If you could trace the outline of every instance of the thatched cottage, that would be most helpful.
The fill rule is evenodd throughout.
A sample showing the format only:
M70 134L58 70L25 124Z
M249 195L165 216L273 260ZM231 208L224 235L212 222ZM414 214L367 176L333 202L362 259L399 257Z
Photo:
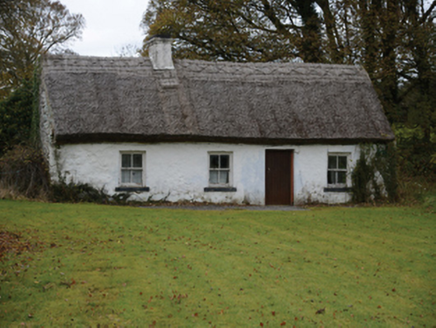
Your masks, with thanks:
M150 43L150 58L105 58L70 56L46 56L42 61L40 104L40 129L42 143L52 179L64 178L68 181L85 182L100 188L104 186L109 193L132 192L138 199L149 200L224 202L256 204L299 204L311 201L330 203L347 202L350 198L351 172L359 156L359 143L388 143L394 137L367 73L360 66L289 63L242 63L172 60L170 40L155 38Z

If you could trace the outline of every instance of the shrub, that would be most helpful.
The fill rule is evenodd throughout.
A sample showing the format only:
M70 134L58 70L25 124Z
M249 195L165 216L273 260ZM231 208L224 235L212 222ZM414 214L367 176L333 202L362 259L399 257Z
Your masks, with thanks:
M395 146L392 143L387 145L378 145L374 146L368 145L361 145L360 157L352 173L352 200L357 203L366 202L373 200L380 200L387 196L389 201L393 202L397 200L398 181L397 172L397 158ZM381 177L382 181L378 178Z
M426 140L422 131L419 127L411 128L398 124L392 126L395 132L397 144L399 166L400 166L402 172L409 176L426 176L434 179L436 176L436 133L434 132L431 140Z
M127 199L131 194L126 194L108 195L104 188L98 189L86 183L76 183L71 180L68 184L63 177L59 182L56 182L51 185L51 195L50 200L54 202L63 202L72 203L89 202L103 204L123 204L127 203Z
M32 117L33 103L33 86L31 81L24 81L22 85L7 98L0 102L0 156L4 155L8 150L12 149L15 145L27 143L30 135Z
M362 150L360 156L352 173L352 200L357 203L366 202L370 200L371 192L369 185L372 180L373 180L374 172L373 168L367 163L367 157L366 152Z
M6 153L0 160L0 188L4 197L10 197L14 198L21 196L28 198L41 198L46 199L49 194L50 188L48 171L42 154L39 150L26 146L18 145Z

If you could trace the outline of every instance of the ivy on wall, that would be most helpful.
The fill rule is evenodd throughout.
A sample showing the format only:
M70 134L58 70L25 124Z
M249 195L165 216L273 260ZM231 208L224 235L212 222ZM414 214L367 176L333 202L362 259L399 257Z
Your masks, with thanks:
M381 200L387 198L391 203L397 200L398 179L397 172L397 155L394 143L390 143L381 145L360 144L360 156L352 173L352 201L358 203Z
M40 62L41 58L40 57L35 66L33 78L33 87L32 91L33 95L32 110L32 118L31 122L30 131L29 141L32 146L39 149L40 143L39 124L40 120L39 103L39 97L41 78L40 80L41 73L41 69Z

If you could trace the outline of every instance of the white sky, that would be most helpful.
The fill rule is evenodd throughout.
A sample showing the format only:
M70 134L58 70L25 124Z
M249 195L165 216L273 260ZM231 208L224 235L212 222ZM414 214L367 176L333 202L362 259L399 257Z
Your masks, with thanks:
M60 0L60 2L66 6L71 13L79 13L83 15L86 21L86 25L83 30L82 39L71 43L69 47L78 54L88 56L117 56L123 46L130 44L141 47L144 36L139 26L148 3L148 0Z

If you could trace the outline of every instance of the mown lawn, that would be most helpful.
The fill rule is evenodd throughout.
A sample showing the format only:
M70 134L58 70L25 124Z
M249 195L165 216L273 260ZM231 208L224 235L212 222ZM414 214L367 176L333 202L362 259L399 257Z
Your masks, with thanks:
M308 327L435 327L436 321L436 216L418 208L406 207L353 208L337 207L319 207L305 211L285 212L233 210L201 211L119 207L87 204L53 204L1 200L0 205L0 230L21 235L17 249L20 254L8 252L0 264L0 322L2 327L30 326L139 327ZM31 245L31 250L25 250L25 245Z

